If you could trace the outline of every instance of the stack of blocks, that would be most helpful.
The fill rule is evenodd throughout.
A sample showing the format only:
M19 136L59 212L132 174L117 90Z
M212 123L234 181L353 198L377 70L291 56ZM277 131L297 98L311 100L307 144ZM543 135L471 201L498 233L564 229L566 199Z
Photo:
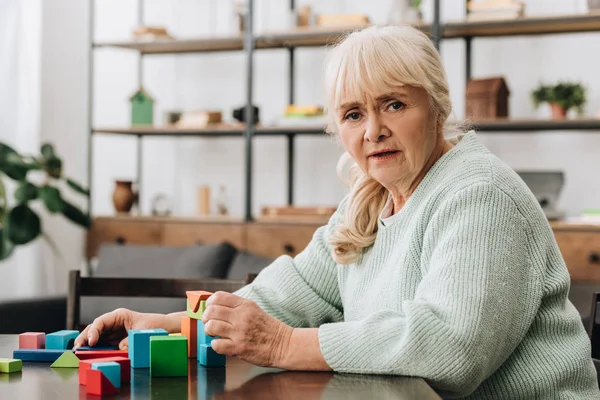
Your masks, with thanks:
M215 352L211 346L211 343L214 338L205 334L204 325L201 320L203 314L206 308L206 300L213 294L205 291L187 291L187 317L182 317L181 326L181 331L188 339L188 357L193 358L196 354L199 364L208 367L224 367L226 363L226 357Z

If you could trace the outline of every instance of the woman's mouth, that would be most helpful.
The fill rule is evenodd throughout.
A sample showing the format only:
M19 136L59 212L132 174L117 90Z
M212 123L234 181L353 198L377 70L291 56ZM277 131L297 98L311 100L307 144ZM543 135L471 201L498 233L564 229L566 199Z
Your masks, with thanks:
M400 153L400 151L392 150L388 151L385 151L373 154L368 157L378 161L386 161L391 160L397 157Z

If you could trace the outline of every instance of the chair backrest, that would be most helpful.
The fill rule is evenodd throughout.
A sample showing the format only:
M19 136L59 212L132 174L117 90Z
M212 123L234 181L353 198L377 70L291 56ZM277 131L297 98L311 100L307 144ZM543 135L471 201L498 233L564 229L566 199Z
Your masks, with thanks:
M591 311L587 329L589 337L591 341L592 353L592 357L595 359L600 359L600 304L599 306L600 298L600 293L593 293Z
M113 296L130 297L151 297L174 298L186 298L186 291L201 290L212 292L220 291L233 292L252 282L257 274L249 274L245 280L212 279L130 278L114 278L82 277L79 270L71 270L69 276L67 307L67 319L66 323L67 329L75 329L79 330L83 328L80 324L80 301L83 296L96 296L109 297Z

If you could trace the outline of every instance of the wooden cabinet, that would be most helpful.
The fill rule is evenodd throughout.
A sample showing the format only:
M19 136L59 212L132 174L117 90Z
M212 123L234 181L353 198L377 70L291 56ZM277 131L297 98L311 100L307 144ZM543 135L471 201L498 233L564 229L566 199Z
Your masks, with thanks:
M125 217L109 217L105 218L96 218L87 236L87 246L86 253L88 257L92 257L96 255L101 244L106 243L135 244L138 245L160 245L163 241L164 224L159 221L154 221L150 219L137 219Z
M573 282L596 282L600 283L600 226L583 225L553 224L554 234L564 259L569 270L570 275Z
M215 244L227 242L239 249L245 247L244 234L244 224L240 223L206 223L168 222L164 224L164 232L163 245L176 246L199 244Z
M247 225L247 250L253 253L267 257L275 258L281 255L286 255L295 256L305 248L312 238L315 231L320 225L303 223L264 223L258 222Z

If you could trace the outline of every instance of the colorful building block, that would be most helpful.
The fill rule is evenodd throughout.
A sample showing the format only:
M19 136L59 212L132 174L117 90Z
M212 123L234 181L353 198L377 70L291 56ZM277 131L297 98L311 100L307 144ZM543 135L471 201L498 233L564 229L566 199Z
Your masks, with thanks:
M128 350L91 350L81 351L77 350L79 351L75 351L75 355L81 360L85 360L97 358L114 357L124 357L128 358L129 354Z
M198 341L197 337L198 325L197 320L196 320L186 316L181 317L181 331L184 336L188 339L188 358L197 358L197 345Z
M184 336L154 336L150 338L150 376L157 377L167 377L188 376L188 339Z
M86 371L91 369L94 363L107 362L113 361L119 363L121 367L120 370L121 375L120 379L121 383L127 382L131 382L131 364L129 358L121 357L106 357L108 358L97 359L81 360L79 366L79 381L80 385L87 385L87 376Z
M85 371L86 375L87 384L86 389L86 393L99 396L110 395L118 394L118 390L102 372L103 371L90 369Z
M80 347L75 349L76 353L78 351L106 351L119 350L118 346L82 346Z
M213 293L205 291L186 291L187 301L187 308L186 310L187 316L193 319L201 319L203 313L206 308L206 301Z
M128 350L128 354L131 361L131 368L146 368L150 367L150 337L155 336L168 336L168 333L165 329L157 329L128 330L128 341L129 345Z
M79 332L75 330L62 330L46 335L46 349L63 350L72 349L75 340L78 336Z
M13 351L13 358L23 360L21 361L40 362L54 362L66 351L64 350L34 349L20 349Z
M19 349L45 349L46 334L42 332L26 332L19 335Z
M197 324L197 342L198 346L201 344L211 345L212 341L216 337L206 335L204 329L204 325L202 321L198 319Z
M121 370L120 372L121 367L119 363L112 361L107 362L98 362L92 363L91 370L98 370L102 372L112 384L115 388L120 389L121 385Z
M210 345L204 344L198 344L198 361L200 365L207 367L226 367L226 356L219 354L214 351Z
M17 359L0 358L0 373L12 373L17 372L22 370L22 360L18 359Z
M51 366L51 368L78 368L80 360L73 352L69 351L65 351Z
M194 312L194 307L188 300L186 310L186 314L189 318L198 320L202 318L203 312L205 311L206 307L206 301L200 301L198 308Z

